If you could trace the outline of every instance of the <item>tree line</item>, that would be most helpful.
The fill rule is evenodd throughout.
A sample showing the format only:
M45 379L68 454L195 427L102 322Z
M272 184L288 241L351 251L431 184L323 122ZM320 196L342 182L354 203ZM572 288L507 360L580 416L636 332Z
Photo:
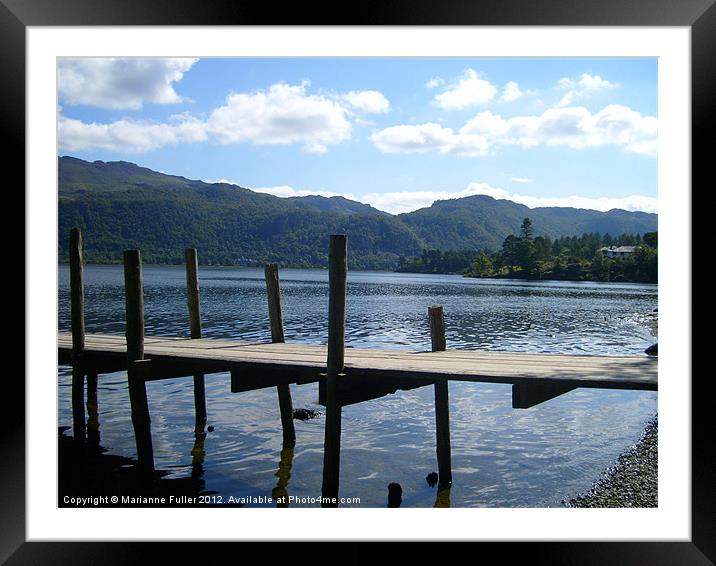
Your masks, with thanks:
M656 284L658 277L658 233L654 232L613 236L609 234L587 233L577 236L560 237L553 240L547 236L534 236L535 231L531 218L524 218L519 234L509 234L503 241L501 249L495 251L485 250L450 251L434 250L423 250L421 256L409 259L401 257L397 271L404 272L437 273L461 273L469 277L492 278L515 278L535 280L545 279L579 281L651 282ZM620 257L610 257L601 249L621 246L634 246L633 252Z

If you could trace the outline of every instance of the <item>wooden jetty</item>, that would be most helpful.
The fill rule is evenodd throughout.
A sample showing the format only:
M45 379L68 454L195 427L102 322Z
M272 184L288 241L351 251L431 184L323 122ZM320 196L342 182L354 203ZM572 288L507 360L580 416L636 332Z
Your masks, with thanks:
M277 387L285 450L295 444L290 386L319 382L319 403L326 405L323 482L323 507L338 505L342 406L371 400L402 390L432 385L435 393L436 445L440 489L448 489L452 484L448 385L450 381L483 382L512 384L512 407L524 410L579 387L608 389L657 390L657 361L654 357L566 355L462 350L447 350L443 306L429 306L428 317L432 351L345 348L347 243L345 235L331 236L329 255L329 324L327 345L291 344L284 341L277 265L267 263L265 271L272 342L201 338L197 250L186 250L187 291L190 337L145 337L144 329L141 257L138 250L125 251L126 335L86 334L84 324L82 237L76 228L70 233L71 332L58 333L58 363L72 365L73 432L77 443L85 442L84 386L86 375L88 408L96 422L96 391L98 374L127 371L131 414L136 439L139 469L151 477L154 470L150 419L145 382L155 380L193 376L197 442L203 440L206 411L204 375L212 373L230 373L232 393Z

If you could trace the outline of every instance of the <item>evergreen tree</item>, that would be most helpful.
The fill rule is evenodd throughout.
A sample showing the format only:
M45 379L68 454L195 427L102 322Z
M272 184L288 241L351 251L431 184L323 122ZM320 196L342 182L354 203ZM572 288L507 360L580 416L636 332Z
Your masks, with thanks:
M533 224L530 218L525 218L522 223L520 231L520 238L523 240L532 240L534 232Z
M494 267L492 262L486 253L483 250L478 256L472 266L472 274L477 277L487 277L491 276L494 272Z

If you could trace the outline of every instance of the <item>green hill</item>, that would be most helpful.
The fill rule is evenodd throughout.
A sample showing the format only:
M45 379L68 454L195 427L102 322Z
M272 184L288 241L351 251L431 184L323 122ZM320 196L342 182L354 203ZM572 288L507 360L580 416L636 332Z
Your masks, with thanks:
M341 196L326 197L317 195L309 195L300 197L291 197L284 199L304 208L311 208L320 211L351 215L352 214L363 214L385 216L390 216L388 212L381 211L369 205L354 201Z
M88 162L71 157L59 157L59 213L59 260L66 261L69 229L74 226L82 228L85 241L85 254L87 262L117 262L123 249L140 248L147 263L182 263L184 247L197 247L202 263L227 264L260 264L266 260L293 266L326 266L328 238L331 233L348 233L350 267L356 269L390 269L396 266L399 258L419 255L424 248L461 249L498 248L507 234L517 231L525 215L532 218L537 233L555 236L576 235L584 232L639 233L656 230L656 215L621 211L600 212L557 208L531 209L512 202L481 196L436 202L433 206L410 213L394 216L342 197L297 197L285 199L224 183L207 183L161 173L126 162Z
M433 206L398 216L402 221L413 228L430 249L498 249L508 234L517 233L524 218L530 217L538 235L546 235L553 239L562 236L574 236L586 233L594 233L618 235L627 233L640 234L657 230L657 215L640 212L630 212L616 209L605 212L581 209L552 207L531 209L526 206L507 200L497 200L482 194L459 199L436 201Z
M390 268L401 254L410 255L419 253L423 244L409 227L391 215L328 212L229 184L211 184L163 174L125 162L90 163L67 156L59 159L59 253L62 260L67 254L67 235L71 227L78 226L84 232L86 261L119 261L123 249L140 248L146 262L181 263L184 247L197 247L202 262L229 264L257 264L268 260L296 266L326 265L329 234L346 232L350 238L351 264L354 268Z

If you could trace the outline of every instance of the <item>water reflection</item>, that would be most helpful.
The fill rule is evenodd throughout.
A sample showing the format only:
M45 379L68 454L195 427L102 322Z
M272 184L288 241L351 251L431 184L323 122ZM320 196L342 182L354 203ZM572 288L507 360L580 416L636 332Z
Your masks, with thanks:
M424 329L426 304L444 304L449 347L605 354L617 352L639 354L649 345L650 333L638 316L651 311L656 305L657 288L653 285L543 282L484 281L452 276L413 276L405 274L350 273L346 340L349 345L412 348L429 346ZM229 337L264 340L270 339L262 270L201 268L202 310L206 337ZM281 271L285 333L287 340L317 343L326 342L327 273L319 270L286 270ZM185 316L185 294L181 268L162 268L147 266L145 270L145 310L147 334L188 336ZM86 317L88 331L123 333L123 289L112 266L86 266ZM69 301L65 269L60 267L59 326L66 329L69 324Z
M192 477L201 478L204 472L203 465L206 454L204 448L206 436L203 425L201 428L195 428L195 440L191 451L192 461Z
M87 401L86 405L88 418L86 426L87 436L87 448L90 452L97 453L100 451L100 429L97 393L97 380L98 376L95 374L89 374L86 379L87 389Z
M118 455L109 454L99 445L96 450L85 450L65 434L67 427L59 427L58 435L58 507L76 507L76 499L89 498L94 502L88 507L150 507L163 506L155 501L145 503L142 498L164 498L166 505L174 507L189 507L206 506L199 501L199 495L206 494L204 481L201 477L171 478L165 470L156 472L152 482L148 484L142 474L138 472L138 462L134 459ZM109 496L117 494L135 498L131 502L122 500L112 501Z
M272 499L277 502L277 507L282 508L289 507L289 500L287 488L291 475L291 469L293 464L294 450L293 446L284 445L284 447L281 451L278 471L274 474L279 478L276 486L272 491Z
M435 508L450 508L451 504L450 500L451 486L438 489L434 505L432 506Z
M431 507L444 498L453 506L560 506L562 497L591 488L592 481L640 436L643 426L657 410L656 392L576 390L525 412L511 409L510 386L454 383L450 398L453 487L451 494L437 494L425 484L425 472L436 467L432 388L421 388L344 408L342 427L341 495L360 498L360 507L385 507L387 483L399 482L403 489L402 506ZM368 273L349 273L347 344L353 346L417 349L430 349L426 310L431 302L445 305L448 348L626 355L639 355L654 342L654 331L646 324L657 305L657 289L654 285L479 281L450 276ZM203 491L229 497L271 496L273 489L288 490L289 475L291 495L310 497L320 493L324 433L322 418L295 422L297 443L292 455L282 453L282 431L275 388L231 395L228 374L206 375L206 402L214 432L196 428L192 380L167 380L147 383L157 470L162 470L162 479L203 480ZM200 268L203 330L205 337L270 340L263 270ZM281 270L285 335L288 342L325 343L327 338L327 272L318 270ZM137 457L124 372L100 376L100 416L87 398L87 445L96 425L96 450L122 458L130 469ZM188 336L184 268L145 267L147 334ZM86 331L124 334L124 303L122 266L85 266ZM58 425L71 426L71 370L61 366L58 372ZM69 330L68 269L59 267L59 329ZM316 384L292 388L294 406L318 408Z

